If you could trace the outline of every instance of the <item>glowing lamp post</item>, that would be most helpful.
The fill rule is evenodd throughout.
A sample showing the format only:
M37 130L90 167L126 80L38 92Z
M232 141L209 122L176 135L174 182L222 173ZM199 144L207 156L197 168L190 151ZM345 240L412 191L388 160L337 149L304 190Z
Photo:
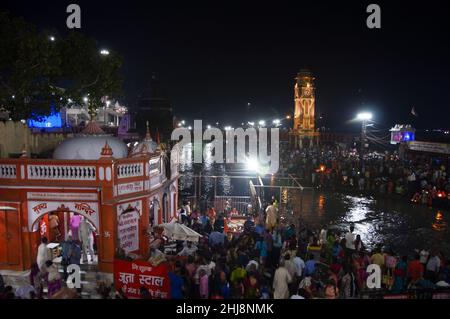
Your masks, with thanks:
M367 138L367 123L373 118L372 113L368 112L362 112L358 114L357 115L357 120L361 121L362 124L361 135L360 156L362 171L364 171L364 151L366 146Z

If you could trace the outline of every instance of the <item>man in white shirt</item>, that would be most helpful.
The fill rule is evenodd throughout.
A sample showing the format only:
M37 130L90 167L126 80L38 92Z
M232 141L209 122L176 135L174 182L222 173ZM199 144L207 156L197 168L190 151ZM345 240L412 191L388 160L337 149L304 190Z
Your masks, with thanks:
M38 247L37 257L36 261L39 268L42 272L45 268L45 264L47 260L51 260L51 252L49 248L47 248L47 245L48 241L46 237L41 238L41 243Z
M420 254L420 260L419 260L421 264L425 266L426 265L428 261L429 253L426 249L422 249L419 254Z
M285 267L288 271L292 279L295 279L296 277L296 270L297 270L295 265L293 261L290 256L290 254L286 254L284 258L284 261Z
M352 226L351 224L349 231L350 232L347 232L345 236L346 244L346 256L347 258L351 258L352 255L355 250L355 243L354 245L355 239L355 235L353 234L354 228L353 224Z
M327 225L324 225L320 232L319 237L320 243L321 245L325 245L327 242Z
M185 201L183 207L187 216L190 216L191 212L190 203L189 201Z
M295 258L294 256L293 262L296 268L296 275L299 282L303 274L303 270L305 269L305 264L301 257L301 252L299 251L298 250Z
M438 275L440 271L440 267L441 263L440 259L436 253L433 253L428 262L426 266L426 274L427 279L434 283L436 283L438 278Z
M273 202L266 208L266 229L270 232L274 229L277 223L278 216L278 212Z
M88 261L87 252L91 256L91 260L93 263L95 255L93 249L91 248L92 240L93 233L95 229L94 228L87 220L86 218L83 218L80 223L78 230L78 238L80 239L82 246L82 255L83 263L87 263Z

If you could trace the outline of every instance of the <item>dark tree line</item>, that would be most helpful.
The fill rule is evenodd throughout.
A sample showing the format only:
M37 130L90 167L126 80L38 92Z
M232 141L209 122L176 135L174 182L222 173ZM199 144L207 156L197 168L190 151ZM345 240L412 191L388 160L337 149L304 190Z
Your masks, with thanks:
M56 112L62 106L73 103L81 105L87 103L92 112L97 108L104 105L102 98L106 96L117 98L121 93L122 81L120 76L121 58L113 52L106 54L100 54L100 49L95 40L91 39L76 31L70 31L63 35L49 30L41 30L20 18L16 18L5 12L0 12L0 108L8 112L13 120L18 120L32 118L37 119L51 113L53 107Z

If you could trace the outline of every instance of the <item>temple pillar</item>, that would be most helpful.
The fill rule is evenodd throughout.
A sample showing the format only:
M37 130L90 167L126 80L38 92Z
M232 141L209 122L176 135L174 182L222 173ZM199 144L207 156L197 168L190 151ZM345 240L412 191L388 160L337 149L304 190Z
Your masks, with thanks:
M98 267L100 271L105 272L113 272L113 265L115 253L115 243L117 239L117 235L115 230L117 229L117 217L116 206L112 205L101 205L100 218L100 222L98 240Z

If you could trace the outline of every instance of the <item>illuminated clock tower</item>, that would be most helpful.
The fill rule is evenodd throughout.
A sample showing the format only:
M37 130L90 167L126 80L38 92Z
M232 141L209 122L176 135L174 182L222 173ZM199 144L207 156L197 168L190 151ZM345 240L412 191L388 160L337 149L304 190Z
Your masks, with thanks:
M294 130L304 132L313 132L315 128L315 123L314 119L315 113L315 94L314 79L311 74L308 70L301 70L297 75L295 79L296 81L294 88L294 98L295 102L294 119Z
M303 69L297 75L295 79L294 92L294 99L295 103L294 114L294 125L291 134L294 138L296 147L297 146L303 147L305 140L308 140L310 146L312 146L317 139L319 133L315 131L315 93L314 78L309 70Z

